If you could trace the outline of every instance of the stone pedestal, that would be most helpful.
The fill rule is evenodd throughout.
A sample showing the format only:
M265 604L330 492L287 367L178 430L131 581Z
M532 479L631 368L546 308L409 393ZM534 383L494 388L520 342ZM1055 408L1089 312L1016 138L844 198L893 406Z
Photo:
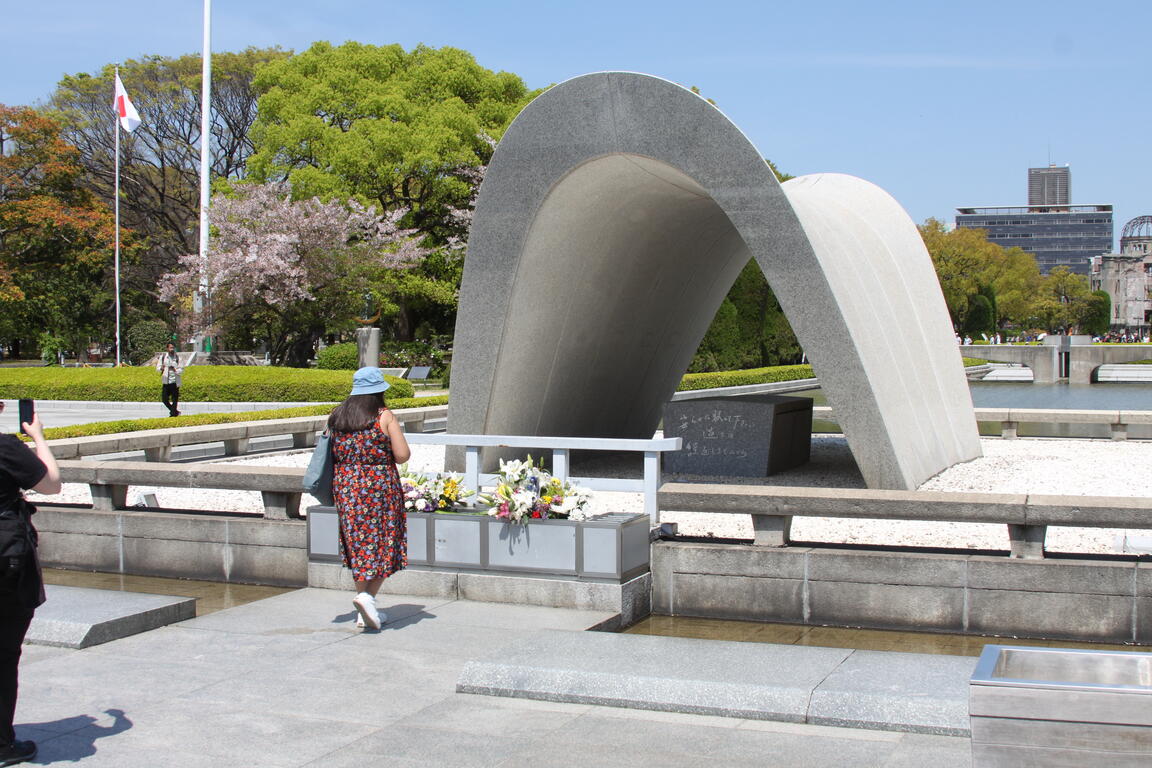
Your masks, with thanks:
M356 332L356 338L358 350L358 363L360 367L368 366L379 367L380 332L379 328L359 328Z
M663 424L665 437L683 437L683 449L666 455L664 459L664 472L676 474L763 477L806 464L810 456L813 402L810 398L773 395L745 395L747 396L704 398L670 402L665 406Z

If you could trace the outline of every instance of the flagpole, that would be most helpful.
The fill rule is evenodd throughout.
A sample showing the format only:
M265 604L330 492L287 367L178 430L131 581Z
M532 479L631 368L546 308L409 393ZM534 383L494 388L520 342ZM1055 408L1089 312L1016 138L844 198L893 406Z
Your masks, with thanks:
M114 112L115 156L114 206L115 228L114 266L115 286L115 332L116 366L121 366L121 308L120 285L120 116L118 111ZM118 80L118 63L115 68L115 76Z
M210 326L210 313L208 267L208 254L209 232L208 214L210 199L210 141L211 119L210 107L211 85L211 50L210 39L211 17L211 0L204 0L202 66L200 179L199 253L201 264L201 276L199 293L201 297L201 327L206 331L201 345L202 351L211 352L211 340L207 330Z

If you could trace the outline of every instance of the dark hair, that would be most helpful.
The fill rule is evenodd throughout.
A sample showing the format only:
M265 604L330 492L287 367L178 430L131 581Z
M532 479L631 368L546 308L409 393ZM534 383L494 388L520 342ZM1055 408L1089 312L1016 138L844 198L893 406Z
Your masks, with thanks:
M370 394L351 395L342 403L333 410L328 421L328 427L330 431L341 432L353 432L367 429L378 419L380 410L385 407L383 392Z

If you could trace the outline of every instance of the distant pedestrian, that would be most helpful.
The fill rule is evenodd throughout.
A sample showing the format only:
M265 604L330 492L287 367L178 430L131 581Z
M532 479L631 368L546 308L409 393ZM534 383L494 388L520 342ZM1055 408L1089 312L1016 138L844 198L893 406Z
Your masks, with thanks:
M35 508L25 501L22 490L31 489L44 494L57 494L62 490L59 469L45 440L38 415L34 415L30 423L23 424L24 431L32 438L34 446L31 450L14 435L0 434L0 518L7 552L25 551L0 559L0 766L13 765L34 758L38 749L33 741L16 739L13 724L18 692L18 670L23 641L36 609L45 599L41 572L35 549L36 533L31 521ZM14 548L8 545L26 545Z
M376 597L385 579L406 566L406 517L403 504L404 499L397 466L408 461L411 452L398 420L386 407L383 394L389 387L379 367L362 367L354 374L352 392L331 414L328 424L333 460L333 494L339 518L340 550L345 566L351 569L357 592L352 602L364 627L379 629L388 618L376 608Z
M169 342L157 363L157 370L161 372L162 391L161 398L164 405L169 411L170 417L175 417L180 415L178 408L180 384L181 386L183 368L173 343Z

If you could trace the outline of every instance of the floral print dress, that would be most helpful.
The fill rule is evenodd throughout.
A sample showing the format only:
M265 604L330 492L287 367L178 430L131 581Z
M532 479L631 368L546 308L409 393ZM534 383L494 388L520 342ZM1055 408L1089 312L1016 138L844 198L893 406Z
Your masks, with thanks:
M334 466L333 493L340 523L340 550L344 565L352 570L354 581L365 581L386 577L406 566L406 519L403 507L403 494L389 436L375 421L370 428L354 432L332 432Z

